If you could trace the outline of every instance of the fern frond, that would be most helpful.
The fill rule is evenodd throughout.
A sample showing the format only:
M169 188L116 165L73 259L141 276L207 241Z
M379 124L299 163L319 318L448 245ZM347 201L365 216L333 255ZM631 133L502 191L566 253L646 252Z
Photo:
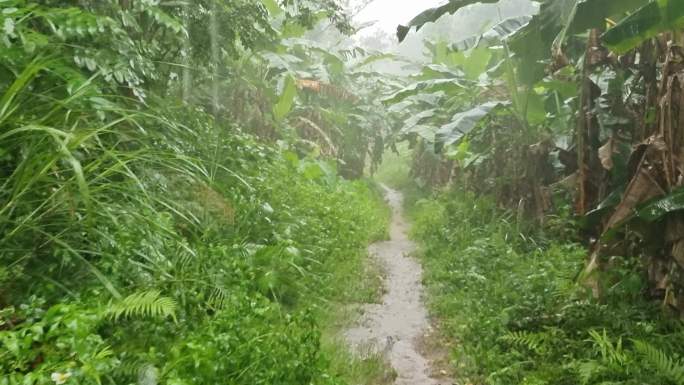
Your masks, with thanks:
M515 332L510 332L500 338L500 339L513 345L521 346L533 351L537 352L541 351L541 349L546 341L546 337L545 333L536 333L524 331L513 331Z
M676 384L684 384L684 363L675 359L656 347L646 342L637 340L633 340L634 346L637 353L648 363L657 369L659 374Z
M600 334L597 330L590 330L589 333L596 349L600 354L604 361L612 365L624 365L628 360L628 354L624 351L622 343L622 338L618 337L614 345L604 328Z
M176 321L175 313L177 305L173 299L166 297L162 297L160 292L155 290L141 292L135 293L116 303L110 304L106 314L116 320L122 317L128 318L131 317L152 317L150 318L160 317L164 318L171 317Z
M576 367L578 372L579 377L582 385L586 385L590 383L593 378L598 374L607 369L597 361L592 360L579 363Z
M114 353L110 346L106 346L100 350L95 354L95 358L99 359L103 359L114 355Z
M209 297L207 301L207 305L210 309L217 310L223 309L227 296L226 290L220 287L215 287Z

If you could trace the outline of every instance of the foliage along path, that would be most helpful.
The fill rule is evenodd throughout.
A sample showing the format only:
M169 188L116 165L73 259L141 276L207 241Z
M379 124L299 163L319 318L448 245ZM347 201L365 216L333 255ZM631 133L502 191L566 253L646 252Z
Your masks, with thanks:
M414 243L407 238L408 225L402 214L402 194L385 186L386 196L392 209L392 217L389 240L376 243L369 247L370 254L378 258L386 271L385 294L381 304L365 304L364 313L357 326L346 332L346 337L350 344L360 350L367 348L374 352L382 352L398 375L395 384L400 385L442 385L451 384L445 379L433 378L430 359L421 352L419 347L423 338L427 336L431 329L426 308L422 299L423 287L421 283L422 271L421 265L409 255L416 249Z

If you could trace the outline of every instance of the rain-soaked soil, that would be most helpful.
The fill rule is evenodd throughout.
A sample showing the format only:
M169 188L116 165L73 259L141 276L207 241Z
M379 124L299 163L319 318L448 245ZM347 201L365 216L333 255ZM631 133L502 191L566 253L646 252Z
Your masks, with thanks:
M383 354L397 374L395 385L449 385L453 382L445 378L443 371L437 370L435 362L440 357L433 357L434 353L427 353L425 340L433 333L423 300L422 271L421 265L410 256L416 247L407 237L408 226L402 214L402 195L398 192L385 187L387 199L393 212L390 230L390 240L376 243L370 246L370 254L382 264L386 272L385 285L385 293L381 304L367 304L363 306L363 314L355 326L344 333L347 341L361 353L373 352Z

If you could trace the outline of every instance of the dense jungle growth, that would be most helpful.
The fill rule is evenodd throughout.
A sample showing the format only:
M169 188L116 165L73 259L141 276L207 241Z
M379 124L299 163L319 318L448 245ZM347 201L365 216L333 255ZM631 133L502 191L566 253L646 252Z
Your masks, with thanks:
M375 178L405 192L431 310L457 384L574 384L684 385L684 46L684 1L673 0L448 0L397 27L396 41L412 40L425 52L413 57L358 42L355 15L372 1L254 0L0 0L0 384L386 384L394 381L381 356L356 357L337 338L345 305L378 301L382 273L366 262L368 243L386 238L389 213Z
M334 2L307 1L284 4L236 0L184 2L134 1L40 1L4 0L0 2L0 246L0 384L212 384L274 384L341 383L353 378L354 365L335 366L336 346L322 346L320 321L328 316L330 304L372 297L374 288L348 284L358 274L368 241L384 236L387 213L376 187L369 181L340 179L336 171L359 178L380 118L370 108L373 89L348 96L343 89L368 75L361 68L373 58L362 50L330 51L302 37L322 19L349 29L348 21Z

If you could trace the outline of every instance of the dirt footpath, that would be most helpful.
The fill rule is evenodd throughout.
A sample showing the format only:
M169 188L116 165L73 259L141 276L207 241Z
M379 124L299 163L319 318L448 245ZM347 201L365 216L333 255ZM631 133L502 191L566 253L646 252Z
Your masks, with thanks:
M363 307L363 314L357 325L345 333L346 340L360 352L366 351L377 352L384 355L397 373L396 385L451 385L452 381L445 378L435 378L430 375L438 371L431 367L431 362L435 357L425 357L420 348L425 337L431 333L431 327L423 300L423 287L421 282L422 270L421 265L409 255L415 250L415 245L407 237L408 226L402 215L402 195L398 192L385 187L386 195L393 212L390 230L390 240L373 244L370 248L370 254L379 260L386 272L385 293L381 304L368 304Z

